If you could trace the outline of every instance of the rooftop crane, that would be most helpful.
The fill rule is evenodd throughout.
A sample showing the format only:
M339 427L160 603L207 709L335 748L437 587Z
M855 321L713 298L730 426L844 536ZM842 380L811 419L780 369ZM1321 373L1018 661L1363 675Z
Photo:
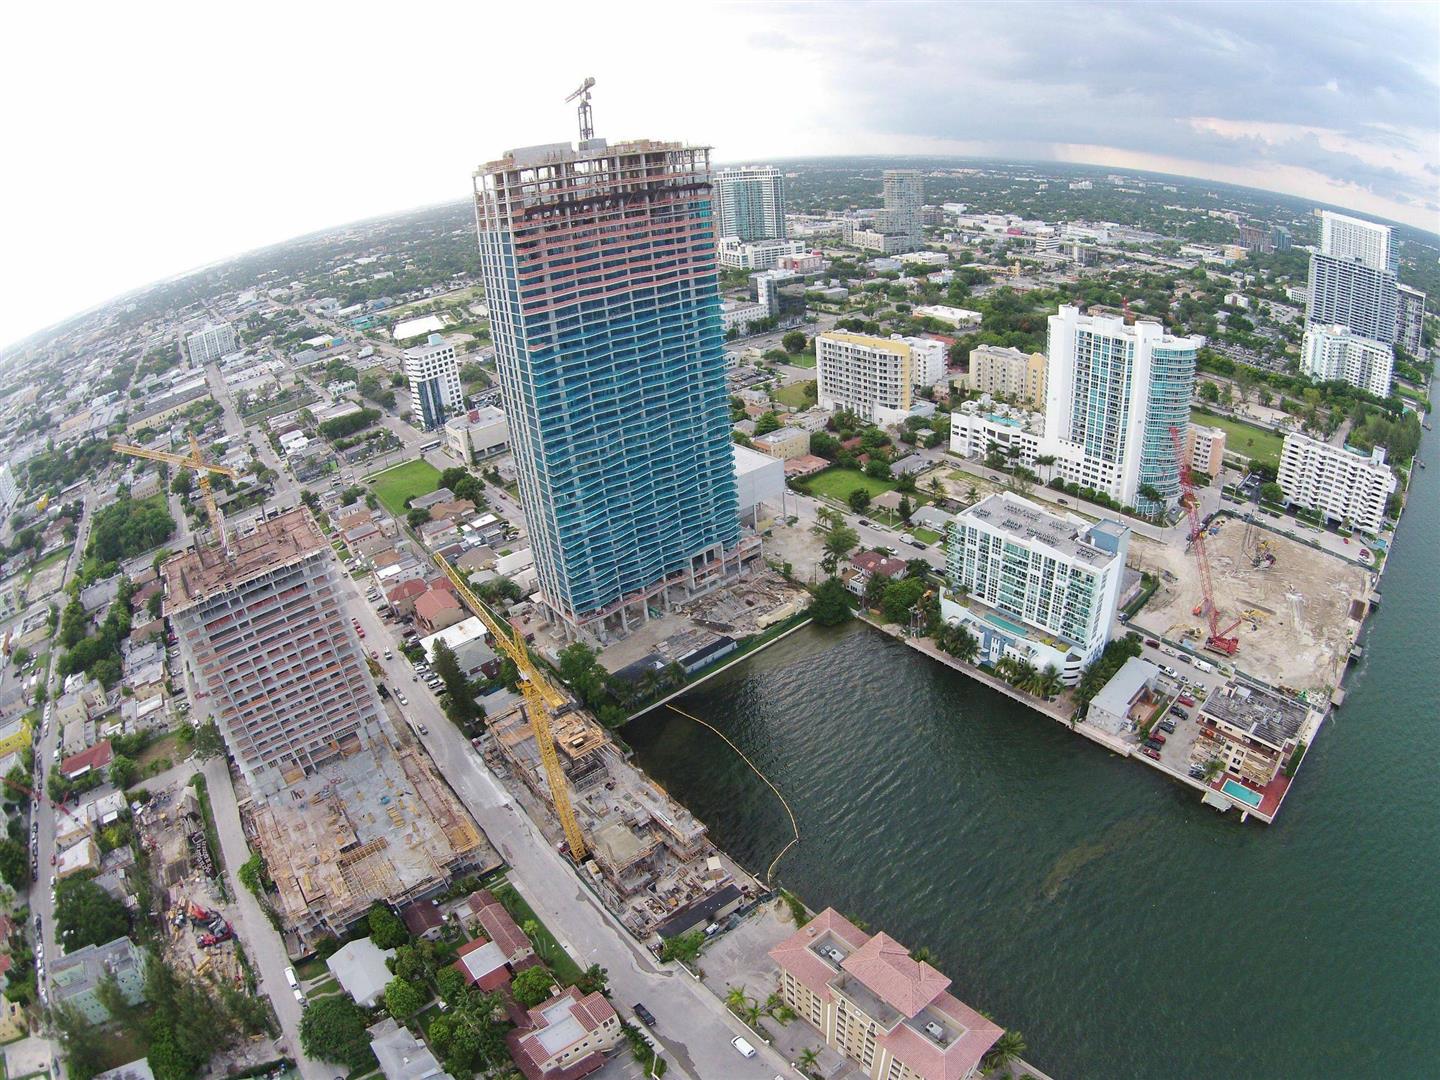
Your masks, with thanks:
M580 138L582 142L592 139L594 135L592 110L590 102L590 91L595 85L596 81L594 77L586 77L581 86L566 98L567 103L579 100L578 114Z
M222 517L211 488L209 474L213 473L233 479L238 476L237 471L228 467L210 464L204 461L198 439L191 433L190 440L191 453L188 457L121 443L111 444L114 451L148 460L156 461L194 470L197 474L208 518L216 539L222 550L228 554L228 544L224 529Z
M1202 591L1202 602L1194 608L1192 614L1207 617L1209 625L1209 634L1205 642L1205 647L1232 657L1239 646L1238 638L1230 636L1242 620L1236 618L1227 628L1220 629L1220 614L1214 600L1212 576L1205 544L1205 530L1199 518L1197 497L1183 450L1181 434L1178 427L1171 425L1169 432L1176 457L1182 489L1181 501L1187 513L1190 526L1189 538L1200 575Z
M520 635L491 612L488 606L472 593L466 581L442 555L436 554L433 559L444 572L465 604L481 619L500 650L515 664L520 676L520 687L554 804L573 860L578 864L586 855L586 843L573 807L566 778L559 760L550 723L551 717L562 715L573 707L568 697L556 687L538 670Z

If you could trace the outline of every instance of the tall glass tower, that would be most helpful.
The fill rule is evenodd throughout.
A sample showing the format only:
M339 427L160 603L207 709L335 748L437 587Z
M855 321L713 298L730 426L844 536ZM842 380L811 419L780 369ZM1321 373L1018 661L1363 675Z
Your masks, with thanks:
M601 138L575 146L556 144L512 150L475 173L475 207L483 278L490 310L497 365L543 603L571 634L603 638L647 619L650 611L714 585L749 552L740 535L725 374L708 148L639 140L610 147Z
M720 170L714 174L714 199L717 233L719 237L736 237L745 242L786 238L784 210L784 182L782 173L773 166L744 166Z

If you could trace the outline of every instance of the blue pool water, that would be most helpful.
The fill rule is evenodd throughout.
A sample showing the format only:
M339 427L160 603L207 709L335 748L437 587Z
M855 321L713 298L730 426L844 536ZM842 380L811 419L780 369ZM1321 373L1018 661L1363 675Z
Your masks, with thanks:
M1262 795L1249 789L1233 780L1227 780L1221 790L1226 794L1253 807L1258 806L1262 800Z

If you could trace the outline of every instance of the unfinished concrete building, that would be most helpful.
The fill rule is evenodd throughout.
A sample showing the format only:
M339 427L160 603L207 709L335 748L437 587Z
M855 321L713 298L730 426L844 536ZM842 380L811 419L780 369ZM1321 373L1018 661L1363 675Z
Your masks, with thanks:
M198 688L200 709L212 713L251 791L268 795L320 771L340 758L357 753L374 735L380 722L381 704L358 639L344 614L331 548L306 508L299 508L262 522L251 535L231 538L228 555L213 547L201 547L170 558L163 567L167 585L166 613L172 619L187 667Z

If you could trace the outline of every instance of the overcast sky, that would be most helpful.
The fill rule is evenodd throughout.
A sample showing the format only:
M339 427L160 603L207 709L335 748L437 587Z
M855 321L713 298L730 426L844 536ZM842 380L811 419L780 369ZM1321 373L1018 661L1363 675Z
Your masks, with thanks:
M574 110L562 100L586 75L595 75L596 133L609 138L667 137L714 144L718 161L845 153L932 153L1048 159L1171 172L1288 192L1440 231L1440 4L729 4L468 0L458 3L142 3L11 4L2 18L9 47L0 74L7 162L1 174L0 342L7 342L123 291L246 250L356 219L467 196L474 167L509 147L574 138Z

